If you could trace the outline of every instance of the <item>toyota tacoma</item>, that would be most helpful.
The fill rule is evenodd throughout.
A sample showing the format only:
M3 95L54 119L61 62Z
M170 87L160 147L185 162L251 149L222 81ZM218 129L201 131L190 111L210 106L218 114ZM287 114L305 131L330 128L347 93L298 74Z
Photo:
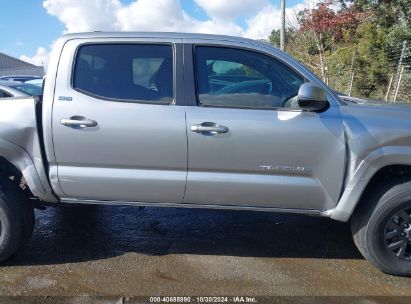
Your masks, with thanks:
M385 273L406 276L411 276L411 108L405 104L362 104L342 99L303 65L285 53L263 42L227 36L169 33L124 33L95 32L65 35L55 43L49 63L42 96L0 99L0 262L8 259L29 239L34 229L34 207L87 204L206 208L295 213L318 216L351 223L354 241L362 255Z

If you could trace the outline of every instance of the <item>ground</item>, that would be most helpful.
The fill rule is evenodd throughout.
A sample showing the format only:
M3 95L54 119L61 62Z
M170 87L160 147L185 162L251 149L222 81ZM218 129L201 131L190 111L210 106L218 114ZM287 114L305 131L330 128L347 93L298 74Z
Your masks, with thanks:
M385 275L361 257L352 240L349 225L322 218L254 212L189 209L86 206L80 207L49 208L45 211L36 211L37 222L33 236L29 243L0 269L0 295L62 296L99 295L110 296L198 295L319 296L370 296L411 295L411 279Z

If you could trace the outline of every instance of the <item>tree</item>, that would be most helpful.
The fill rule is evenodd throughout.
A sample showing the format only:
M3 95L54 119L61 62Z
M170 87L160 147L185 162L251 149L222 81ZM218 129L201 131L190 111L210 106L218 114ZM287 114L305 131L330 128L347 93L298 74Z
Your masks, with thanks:
M350 0L350 2L359 7L364 11L372 11L375 17L374 21L379 25L383 27L388 29L397 24L402 24L411 27L411 6L409 0Z
M357 78L354 87L355 92L361 96L372 97L383 97L389 80L389 74L392 73L391 66L388 62L388 59L384 50L384 46L386 35L385 29L376 27L372 22L365 22L360 28L358 33L359 37L356 46L357 55L356 64L356 72L362 76Z
M278 49L280 46L280 30L273 30L270 35L268 41L269 39L269 43L277 47ZM294 34L295 36L295 32L293 29L289 28L287 28L285 34L285 45L289 44L293 38Z
M411 67L411 0L324 0L313 9L306 9L296 14L297 25L288 29L286 33L286 50L309 67L328 84L341 91L347 92L353 79L352 93L363 97L384 98L387 91L388 84L396 80L399 61L404 41L408 41L408 48L402 62L403 66ZM279 31L274 30L268 40L275 45L279 46ZM406 79L411 79L411 75L405 75Z
M302 61L319 73L325 83L329 84L329 70L327 58L335 49L335 45L343 42L347 43L354 37L357 30L362 21L370 14L358 9L361 8L353 4L349 7L343 6L341 10L335 12L331 7L335 2L330 0L318 4L317 8L311 9L306 9L300 12L297 17L299 28L296 32L297 36L295 40L298 44L304 46L301 48L293 48Z

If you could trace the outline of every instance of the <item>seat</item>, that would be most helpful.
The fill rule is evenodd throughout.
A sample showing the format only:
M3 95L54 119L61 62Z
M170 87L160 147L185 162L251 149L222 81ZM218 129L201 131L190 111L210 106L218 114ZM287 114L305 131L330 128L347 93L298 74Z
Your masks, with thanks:
M159 68L155 74L155 80L154 82L158 90L160 98L163 98L167 97L172 98L173 96L173 70L172 59L166 58L161 64Z
M73 83L75 88L86 91L92 93L94 93L93 87L94 87L92 75L90 66L88 62L84 59L79 59L79 60L76 64L75 68L74 79Z

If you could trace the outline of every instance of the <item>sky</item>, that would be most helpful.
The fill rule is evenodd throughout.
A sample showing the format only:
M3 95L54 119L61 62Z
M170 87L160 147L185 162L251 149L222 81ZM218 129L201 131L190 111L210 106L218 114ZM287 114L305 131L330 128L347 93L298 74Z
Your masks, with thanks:
M280 0L0 0L2 14L0 20L0 52L13 56L37 65L47 65L48 58L54 41L64 33L101 30L120 31L169 31L194 32L240 36L258 39L267 39L271 31L280 27ZM317 0L286 0L287 16L294 16L295 12L314 5Z

